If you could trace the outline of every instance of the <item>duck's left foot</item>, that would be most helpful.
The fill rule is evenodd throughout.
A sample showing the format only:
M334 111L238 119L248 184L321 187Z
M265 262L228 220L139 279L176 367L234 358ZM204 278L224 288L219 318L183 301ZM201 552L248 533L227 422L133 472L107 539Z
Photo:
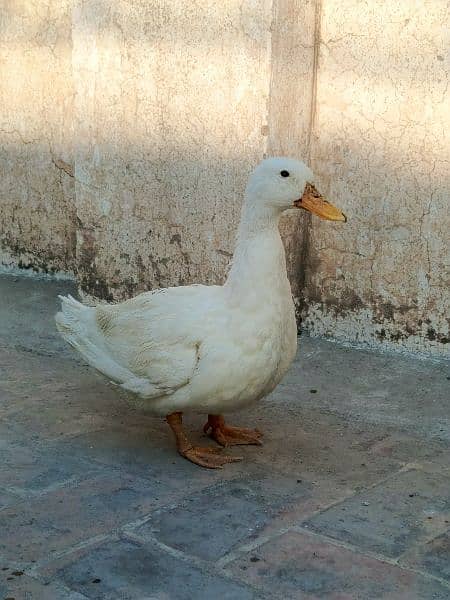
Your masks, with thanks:
M193 463L206 468L222 468L225 464L240 461L243 457L234 457L221 454L222 449L203 447L196 447L191 444L182 426L182 412L176 412L167 415L166 419L174 434L176 439L178 453Z
M218 415L208 415L208 420L203 429L204 433L208 434L213 439L221 445L225 447L233 445L262 445L261 439L262 433L256 429L251 429L232 427L225 424L224 416Z
M191 447L184 450L179 450L179 453L193 463L203 467L212 469L217 468L222 468L226 464L241 461L243 457L234 457L221 454L223 448L195 447Z

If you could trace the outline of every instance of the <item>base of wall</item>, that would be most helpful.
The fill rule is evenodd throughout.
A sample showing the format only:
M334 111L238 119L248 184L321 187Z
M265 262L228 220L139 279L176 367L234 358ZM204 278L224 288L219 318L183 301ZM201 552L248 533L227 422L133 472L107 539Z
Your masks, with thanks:
M0 255L0 274L24 277L29 277L42 279L75 281L77 276L71 271L51 271L45 270L35 265L31 255L22 260L18 257L2 251Z
M409 353L426 358L450 359L450 345L447 337L430 333L435 331L427 324L423 325L420 334L404 334L399 332L395 322L381 324L376 322L376 316L370 308L357 309L344 315L338 315L333 311L320 304L309 304L302 318L302 328L312 337L320 337L354 347L369 348L379 351L391 351Z
M338 316L333 312L319 304L310 304L302 317L301 330L311 337L318 337L353 348L370 349L380 352L392 352L409 354L426 359L439 360L450 360L450 343L429 338L429 327L425 327L422 335L399 336L394 321L391 327L374 322L374 315L370 309L363 309L357 310L344 316ZM71 281L76 282L75 274L71 272L62 272L46 273L41 271L18 267L17 262L5 260L5 254L0 257L0 276L26 277L34 279L54 281ZM78 287L78 294L82 302L88 305L102 304L106 302L84 292Z
M75 282L76 278L73 273L59 272L51 273L46 273L42 271L37 271L11 266L0 265L0 275L2 276L25 277L33 279L46 280L53 281L57 280L62 281L70 281Z

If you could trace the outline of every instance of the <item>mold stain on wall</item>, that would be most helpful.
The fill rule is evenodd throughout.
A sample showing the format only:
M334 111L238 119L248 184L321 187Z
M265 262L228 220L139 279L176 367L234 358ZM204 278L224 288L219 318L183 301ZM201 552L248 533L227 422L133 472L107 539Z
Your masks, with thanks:
M330 198L350 217L345 229L314 220L310 231L309 266L307 274L305 324L314 333L352 341L392 342L412 349L448 354L450 293L450 218L448 207L450 188L449 167L450 133L450 56L448 52L450 34L447 25L450 15L448 3L442 0L387 3L381 0L364 4L355 0L322 0L321 40L317 74L316 114L312 144L312 167Z
M303 328L311 333L353 342L397 346L437 354L449 353L449 154L450 144L448 23L450 10L445 0L360 3L356 0L273 0L219 3L210 0L140 3L89 0L34 3L27 0L0 7L3 26L0 134L1 264L39 272L75 272L84 296L114 301L160 286L223 282L231 256L244 186L249 171L265 154L299 156L311 163L321 190L350 216L346 226L337 226L294 212L285 216L280 225L288 259L288 271Z

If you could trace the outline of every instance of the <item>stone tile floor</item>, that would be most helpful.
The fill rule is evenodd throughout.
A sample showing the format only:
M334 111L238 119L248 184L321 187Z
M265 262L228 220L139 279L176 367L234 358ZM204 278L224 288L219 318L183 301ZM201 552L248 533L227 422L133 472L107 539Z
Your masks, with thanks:
M265 432L264 446L232 449L245 459L220 471L203 470L178 457L166 423L128 405L126 397L91 370L57 337L52 318L57 306L57 293L74 291L72 284L3 276L0 281L0 600L165 599L320 599L450 599L450 387L448 363L419 360L408 356L354 350L302 335L298 357L285 381L268 400L232 418L233 423L258 427ZM201 435L202 419L188 416L187 427L196 441L213 445Z

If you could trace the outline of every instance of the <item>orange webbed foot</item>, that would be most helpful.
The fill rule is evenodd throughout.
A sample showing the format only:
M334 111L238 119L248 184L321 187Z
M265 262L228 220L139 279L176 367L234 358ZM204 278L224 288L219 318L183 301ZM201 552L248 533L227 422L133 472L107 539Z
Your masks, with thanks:
M262 437L262 433L256 429L239 428L226 425L225 422L224 417L219 415L208 415L208 420L203 429L204 433L208 434L213 439L218 443L225 447L233 445L262 445L260 438Z
M177 412L167 415L166 419L175 436L178 453L193 463L203 467L212 469L221 468L226 464L236 462L242 460L242 457L233 457L222 454L222 449L206 447L196 447L191 444L182 426L182 412Z
M221 454L222 449L220 448L196 447L192 447L179 452L180 454L193 463L203 467L212 469L221 468L226 464L241 461L243 457L234 457Z

